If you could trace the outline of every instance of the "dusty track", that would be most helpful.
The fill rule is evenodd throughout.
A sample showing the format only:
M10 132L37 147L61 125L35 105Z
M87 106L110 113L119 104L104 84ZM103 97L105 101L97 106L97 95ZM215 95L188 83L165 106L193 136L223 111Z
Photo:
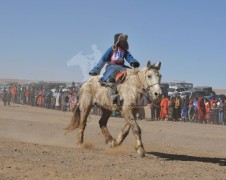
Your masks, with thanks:
M48 110L41 108L12 104L12 107L3 107L1 103L0 108L0 179L105 179L226 179L226 126L208 125L188 123L160 122L154 122L143 120L138 122L142 129L142 135L145 149L147 153L145 158L139 158L136 154L134 148L134 140L131 133L121 147L110 149L104 142L98 123L99 116L90 116L85 135L85 144L83 149L77 149L75 146L76 131L65 136L63 130L68 124L72 115L70 112L65 113L58 111ZM117 135L123 126L123 119L117 118L111 118L108 125L109 129L113 136Z

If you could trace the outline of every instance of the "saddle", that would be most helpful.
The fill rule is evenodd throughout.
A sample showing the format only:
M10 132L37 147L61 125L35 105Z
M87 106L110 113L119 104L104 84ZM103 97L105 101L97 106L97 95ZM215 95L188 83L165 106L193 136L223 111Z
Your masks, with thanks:
M124 79L125 80L127 73L126 69L121 67L119 69L117 65L116 66L112 66L108 67L105 73L104 72L102 79L101 77L99 81L101 85L102 86L106 87L110 87L112 88L113 86L117 86L119 84L123 83Z

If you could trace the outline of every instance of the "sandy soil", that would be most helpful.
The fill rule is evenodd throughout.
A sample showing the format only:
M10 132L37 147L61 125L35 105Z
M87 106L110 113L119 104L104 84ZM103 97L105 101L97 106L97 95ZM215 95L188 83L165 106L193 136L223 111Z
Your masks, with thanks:
M177 122L168 122L164 121L156 122L146 120L138 121L142 131L142 135L147 157L141 159L135 152L134 147L135 141L131 133L120 147L112 149L104 144L104 140L98 125L98 116L90 115L89 120L85 134L85 144L83 148L77 149L75 145L76 131L66 135L64 129L68 124L72 115L70 112L63 112L34 107L12 104L11 107L4 107L1 102L0 107L0 179L86 179L144 179L226 179L226 126L211 125ZM117 135L123 126L124 121L120 118L112 118L109 122L108 126L113 136Z

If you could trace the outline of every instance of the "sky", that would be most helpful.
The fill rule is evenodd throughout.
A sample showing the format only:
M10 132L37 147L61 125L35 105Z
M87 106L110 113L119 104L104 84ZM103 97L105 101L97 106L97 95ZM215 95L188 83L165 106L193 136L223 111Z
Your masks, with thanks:
M196 86L211 86L218 89L226 89L226 74L225 70L226 64L226 0L119 0L110 1L106 0L21 0L0 0L0 78L7 78L52 81L83 81L89 78L88 71L94 67L106 50L113 45L114 34L119 33L123 33L128 34L129 50L133 57L139 61L142 67L146 66L148 59L153 63L162 62L161 72L163 82L178 81L192 82Z

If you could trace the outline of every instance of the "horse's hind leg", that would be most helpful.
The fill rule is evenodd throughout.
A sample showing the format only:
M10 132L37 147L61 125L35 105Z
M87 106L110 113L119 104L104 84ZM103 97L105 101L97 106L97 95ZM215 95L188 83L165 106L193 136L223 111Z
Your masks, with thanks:
M107 144L111 144L113 140L113 139L107 127L107 123L109 118L111 114L111 111L110 111L106 109L102 109L103 114L102 115L101 119L99 120L99 124L102 131L103 136L104 135L106 145Z
M87 119L91 109L92 109L92 105L90 105L86 107L84 109L84 106L81 110L80 122L79 127L79 131L77 135L77 145L79 146L83 144L84 138L84 132L86 125Z

